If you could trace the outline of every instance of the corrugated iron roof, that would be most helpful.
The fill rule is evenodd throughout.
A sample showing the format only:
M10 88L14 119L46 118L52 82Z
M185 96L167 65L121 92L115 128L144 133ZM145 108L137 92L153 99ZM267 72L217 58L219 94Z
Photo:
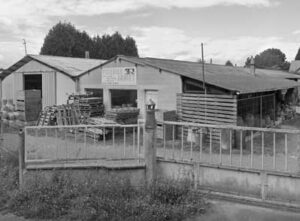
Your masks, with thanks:
M300 86L298 82L289 80L281 79L275 77L263 76L263 74L254 76L255 75L251 75L249 69L240 67L233 67L221 65L211 64L205 64L205 80L208 84L213 85L220 87L230 91L234 91L238 92L242 94L248 93L269 91L292 88L295 87ZM152 58L134 58L126 56L119 56L122 58L133 62L137 61L142 62L147 65L154 67L196 80L202 81L202 64L197 62L193 62L173 60ZM278 71L269 70L267 75L271 75L271 73L276 73L278 76Z
M289 72L293 73L297 73L300 74L300 60L296 60L292 61L290 65Z
M53 56L43 55L28 55L7 69L3 71L2 76L3 77L5 77L11 73L17 70L25 64L32 60L34 60L47 66L68 75L71 77L76 77L85 73L97 66L98 66L106 61L105 60L95 59L78 58L68 57Z

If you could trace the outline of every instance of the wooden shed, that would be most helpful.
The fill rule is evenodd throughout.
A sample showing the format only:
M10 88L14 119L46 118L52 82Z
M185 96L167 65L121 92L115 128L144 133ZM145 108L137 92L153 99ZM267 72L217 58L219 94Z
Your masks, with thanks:
M23 58L2 72L0 78L2 99L13 100L14 104L16 102L18 91L25 90L31 90L33 89L41 91L42 101L43 107L51 105L57 105L66 103L68 95L80 90L80 85L78 80L79 76L83 75L96 66L104 62L103 60L94 59L76 58L54 56L36 55L28 55Z

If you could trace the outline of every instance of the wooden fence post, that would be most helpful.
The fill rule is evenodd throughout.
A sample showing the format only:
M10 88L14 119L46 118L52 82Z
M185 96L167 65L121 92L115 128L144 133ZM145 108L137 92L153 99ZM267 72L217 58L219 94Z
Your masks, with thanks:
M145 130L145 134L144 138L145 140L144 144L145 146L145 150L144 154L145 154L146 176L146 181L147 185L151 185L151 183L155 182L157 174L156 163L156 130L155 109L155 105L146 105L146 115Z
M19 188L21 189L23 185L23 174L25 167L25 136L24 131L25 130L21 129L19 131L20 140L19 153Z

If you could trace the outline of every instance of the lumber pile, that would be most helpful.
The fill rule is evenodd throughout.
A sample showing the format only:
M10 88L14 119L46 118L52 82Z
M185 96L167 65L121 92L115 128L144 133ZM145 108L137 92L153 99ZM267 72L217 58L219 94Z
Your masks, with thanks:
M37 122L37 126L42 126L61 125L76 125L82 123L86 120L83 116L81 116L77 108L72 104L67 104L69 105L49 106L45 107L40 113L40 115Z
M139 111L139 109L138 108L128 107L126 108L117 108L111 109L111 110L106 112L105 117L106 119L114 121L120 124L136 124L138 119Z
M56 125L56 117L57 107L55 106L48 106L44 108L45 109L41 111L37 122L37 126L45 126Z
M112 129L110 128L106 128L107 125L117 125L115 121L104 119L106 118L89 118L86 123L89 125L98 125L101 127L89 127L86 132L88 136L94 139L99 140L105 136L106 136L111 133Z
M72 103L79 108L80 113L83 115L87 115L90 117L104 116L104 110L103 99L100 97L90 97L90 95L70 95L68 101L68 103Z

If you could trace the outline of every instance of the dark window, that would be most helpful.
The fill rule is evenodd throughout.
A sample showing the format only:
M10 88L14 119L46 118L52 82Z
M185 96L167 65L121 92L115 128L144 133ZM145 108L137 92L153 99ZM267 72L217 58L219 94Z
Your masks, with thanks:
M111 104L112 108L119 107L137 107L137 91L135 90L111 90Z

